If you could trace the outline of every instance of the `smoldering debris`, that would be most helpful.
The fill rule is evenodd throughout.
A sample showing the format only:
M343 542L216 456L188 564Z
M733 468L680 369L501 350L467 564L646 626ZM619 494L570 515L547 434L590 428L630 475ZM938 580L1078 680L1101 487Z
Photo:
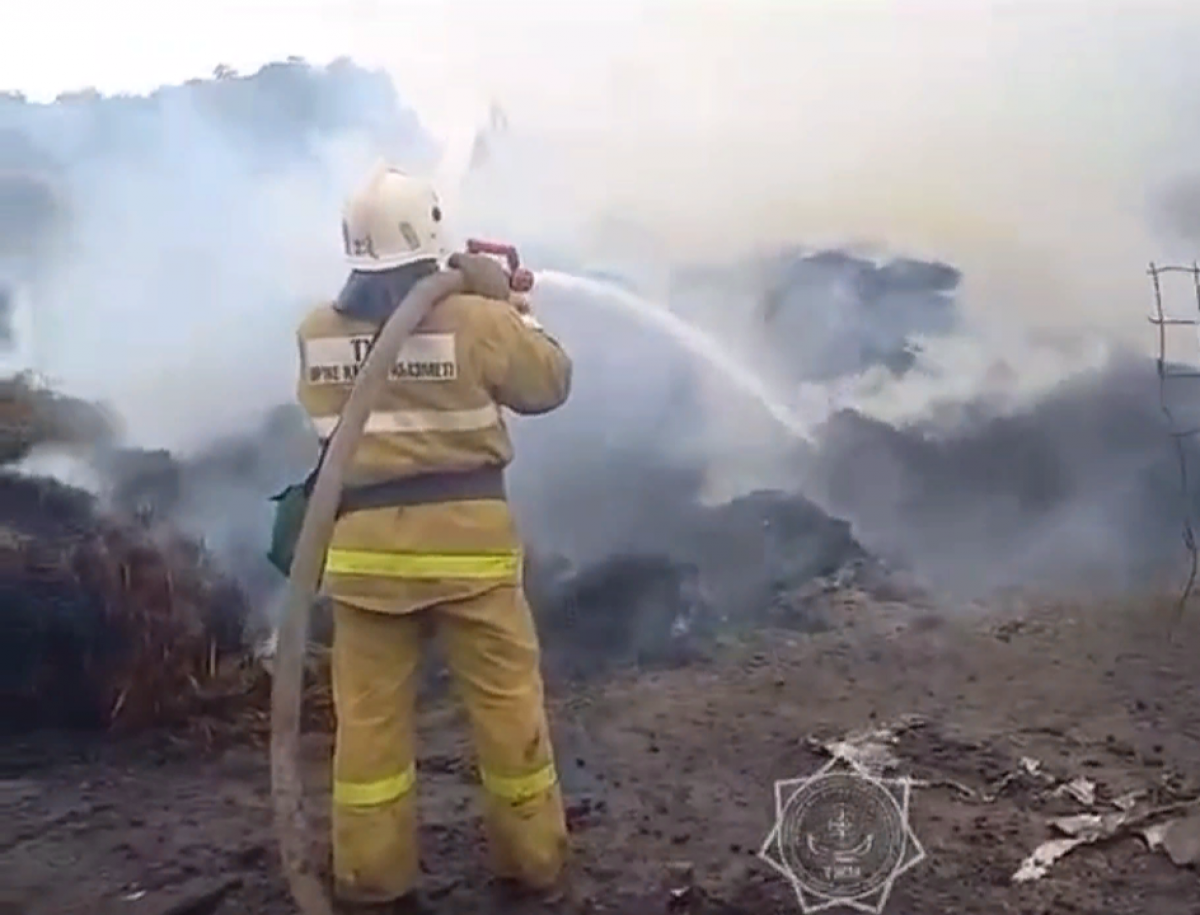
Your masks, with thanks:
M916 568L941 589L970 590L975 595L1009 587L1123 590L1142 587L1181 563L1183 518L1197 509L1196 492L1184 492L1177 455L1162 413L1153 362L1121 355L1102 368L1069 379L1040 400L1012 412L982 399L954 406L928 420L895 426L848 410L834 417L826 428L806 482L807 492L830 510L852 522L856 534L870 551ZM1176 389L1177 410L1200 405L1200 384ZM1200 458L1198 443L1184 441L1188 463L1195 468Z
M0 479L3 514L0 528L0 650L5 666L0 682L0 718L4 730L67 726L129 731L178 723L212 705L213 696L232 687L236 706L262 711L268 698L261 679L228 678L228 671L257 665L246 629L252 615L243 589L197 545L157 525L150 516L120 522L99 512L94 497L56 482L7 474ZM549 677L593 677L626 665L658 666L685 663L701 655L715 634L769 623L803 629L820 627L820 616L792 597L817 574L847 567L865 555L840 525L802 501L778 493L762 493L722 508L693 511L701 527L694 540L667 554L624 554L578 569L550 555L532 554L527 570L527 588L541 632ZM749 552L759 556L740 581L725 581L731 564ZM772 515L793 517L790 523L772 523ZM814 556L810 549L818 540L828 544ZM746 596L759 603L738 604ZM748 589L759 578L767 584ZM325 688L313 686L327 700Z
M268 412L261 422L244 435L220 438L192 455L179 456L162 449L110 449L94 456L97 469L110 484L104 505L118 514L153 519L203 543L205 548L241 586L255 610L255 626L269 626L266 609L283 582L264 556L273 521L269 496L306 475L318 457L318 443L298 406L285 405Z
M562 465L569 474L543 477L537 504L558 506L526 529L531 550L526 585L543 634L546 665L551 676L594 677L617 666L679 664L703 654L715 634L753 627L822 628L822 589L892 581L877 554L951 583L956 570L970 575L975 591L1043 572L1061 584L1064 557L1101 560L1135 580L1177 552L1179 497L1177 470L1159 419L1152 366L1126 361L1064 385L1051 396L1017 414L1000 414L984 404L911 427L893 427L854 413L838 416L824 434L807 490L846 521L796 492L759 491L717 506L701 500L703 474L636 449L608 453L602 462ZM107 451L113 513L142 517L134 542L147 538L164 564L155 529L220 529L209 512L225 512L248 530L261 521L264 529L218 542L208 561L172 575L199 576L214 563L238 582L240 612L247 615L281 584L260 560L269 516L266 495L310 468L316 444L297 410L281 407L250 438L230 439L192 457L133 451ZM40 485L6 493L4 507L20 519L20 529L47 543L94 542L87 510L57 507ZM53 578L64 607L92 607L101 625L71 631L101 634L110 609L97 597L89 605L69 578ZM1083 522L1103 518L1098 531ZM517 498L518 516L530 507Z
M214 566L199 547L165 530L142 527L101 515L92 496L47 479L36 479L0 472L0 732L49 727L77 727L133 730L183 720L227 658L240 658L247 609L239 588Z
M61 723L131 729L173 721L197 706L216 672L214 656L255 665L253 643L273 621L265 617L284 582L264 559L271 517L268 495L307 473L317 455L317 442L298 407L279 407L247 435L220 440L192 455L111 446L103 439L90 451L90 465L102 483L96 496L50 480L8 474L0 514L0 531L4 532L2 621L8 650L24 662L11 665L3 701L21 713L10 726ZM868 558L845 525L797 495L765 491L716 507L701 504L701 475L639 454L588 480L567 480L559 523L574 526L591 503L611 502L617 478L638 486L617 502L643 513L592 514L593 528L609 539L574 542L584 550L557 556L554 529L540 528L532 538L527 580L551 676L595 676L619 666L684 663L700 654L714 635L732 628L768 624L810 629L821 622L799 588ZM58 401L48 397L27 401L26 426L38 426L43 411L58 411ZM266 700L260 683L241 699L255 708Z
M858 576L865 582L877 566L851 534L848 524L831 517L800 495L769 491L757 492L718 506L703 506L687 487L688 476L680 475L670 509L656 528L636 532L625 552L579 566L564 557L535 551L527 569L527 589L546 645L547 664L553 673L587 677L623 664L664 665L682 663L701 655L715 635L768 626L807 631L826 625L812 583L840 576L843 586Z
M698 571L694 566L663 556L633 554L618 556L575 573L565 569L551 557L529 561L527 592L538 621L540 634L552 673L570 676L590 676L617 665L667 663L688 660L697 643L698 627L711 625L715 613L701 591Z

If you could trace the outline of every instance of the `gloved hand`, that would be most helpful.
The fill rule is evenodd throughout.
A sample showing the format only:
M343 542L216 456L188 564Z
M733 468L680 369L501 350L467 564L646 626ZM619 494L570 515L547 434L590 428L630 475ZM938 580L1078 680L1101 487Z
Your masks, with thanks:
M510 300L512 293L509 274L494 258L484 254L471 254L460 252L451 255L448 261L448 266L461 271L465 279L465 292L483 297L505 301Z

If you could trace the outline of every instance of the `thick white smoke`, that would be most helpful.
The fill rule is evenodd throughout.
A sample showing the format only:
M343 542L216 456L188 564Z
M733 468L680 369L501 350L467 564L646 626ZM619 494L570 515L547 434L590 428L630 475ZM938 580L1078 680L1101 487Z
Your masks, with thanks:
M964 326L950 339L929 339L915 369L899 381L879 369L827 385L829 407L850 406L890 422L937 419L946 445L912 454L866 435L844 435L825 445L807 491L852 520L875 548L902 554L958 585L1097 579L1097 569L1126 585L1175 539L1183 503L1152 386L1137 374L1137 398L1112 401L1117 386L1104 374L1114 350L1150 351L1148 261L1192 260L1198 236L1193 153L1200 139L1191 86L1200 72L1190 48L1200 36L1200 9L1185 3L926 3L647 6L635 17L626 5L545 26L516 67L500 64L501 49L518 44L519 21L481 15L480 70L495 75L509 120L508 138L468 181L467 213L480 227L574 264L623 274L718 336L730 352L769 381L782 399L794 394L811 348L763 330L759 301L745 285L701 296L672 287L672 274L697 265L731 265L783 245L850 245L867 256L897 253L943 260L962 270ZM725 493L787 478L801 464L771 422L718 373L700 369L690 383L704 394L704 416L664 435L675 455L690 448ZM605 379L607 418L623 402L639 416L646 411L642 381L666 370L665 344L638 369L627 356L644 348L628 338L646 333L613 314L607 334L578 335L607 349L620 377ZM544 422L542 434L559 442L554 459L589 476L607 440L593 429L596 414L570 410ZM971 436L1014 450L1012 478L987 472ZM945 453L948 500L933 500L910 461L928 472ZM962 426L956 440L953 418L978 411L1017 417L1011 427ZM812 310L835 320L841 304L824 288ZM879 449L879 462L851 464L844 448ZM1068 376L1083 373L1071 392L1040 406ZM567 334L573 322L569 301L550 314ZM823 321L808 325L819 347L834 341ZM861 484L829 473L841 465L862 468ZM1004 533L988 531L999 504L1005 509ZM1031 509L1022 491L1028 485L1047 495ZM866 319L879 325L895 315L882 309ZM924 497L941 514L911 510ZM605 51L586 55L585 37ZM1172 353L1194 361L1194 346Z
M498 227L562 241L588 257L683 262L734 257L780 243L865 242L950 261L964 270L971 305L1030 325L1135 329L1146 291L1143 269L1148 259L1184 254L1155 215L1170 181L1195 172L1190 159L1198 134L1191 89L1200 70L1190 49L1200 34L1200 10L1184 2L918 3L842 3L645 5L637 17L619 3L605 14L591 9L571 24L554 21L522 41L518 32L529 23L501 8L478 12L462 28L489 36L469 49L505 104L514 131L525 138L492 182L479 179L475 206ZM501 57L518 46L521 60L503 67Z
M938 344L902 384L885 375L828 385L829 407L855 403L889 419L923 415L936 400L964 401L999 388L1017 410L1052 388L1066 370L1094 364L1112 341L1145 348L1146 261L1187 256L1196 238L1192 154L1200 135L1192 98L1200 13L1184 2L918 3L851 2L546 5L451 2L403 18L366 7L338 13L337 33L360 59L390 68L403 102L407 85L418 86L438 139L453 138L450 176L474 159L476 167L461 183L441 175L458 232L517 241L538 266L615 272L705 327L790 404L807 366L761 326L753 285L706 298L672 284L683 268L732 264L783 246L833 244L938 259L963 270L964 334ZM81 101L44 109L34 140L58 161L75 210L66 249L33 288L37 366L73 393L105 399L119 409L134 444L192 450L252 427L266 409L292 398L294 321L311 302L334 292L340 279L336 210L346 190L381 149L430 167L434 156L414 121L397 138L390 99L374 83L349 81L328 98L281 90L249 114L230 114L243 102L195 92L109 102L105 122ZM724 469L735 491L778 478L796 455L754 403L671 341L604 303L546 293L538 301L579 359L578 395L562 414L516 427L525 447L513 480L527 516L544 531L579 530L581 553L604 551L629 517L600 532L591 509L648 460ZM876 478L870 507L835 492L844 511L867 518L881 541L895 540L906 519L876 508L904 501L903 482L887 493ZM507 129L477 149L472 132L490 98L499 100ZM568 517L561 495L597 482ZM1071 345L1039 343L1047 329Z
M39 109L13 100L0 108L0 119L10 132L26 136L56 170L57 188L69 204L69 216L52 262L40 265L27 293L32 302L23 355L69 393L105 401L120 413L130 445L189 450L258 424L266 410L294 396L295 324L302 313L335 290L342 276L338 230L341 199L378 155L388 152L402 163L429 168L431 141L389 93L380 94L379 80L343 68L319 85L304 71L280 67L246 87L230 82L163 90L148 98L64 102ZM373 128L376 120L407 126L408 134L397 139Z
M1198 133L1190 98L1200 14L1185 2L955 3L607 4L555 13L540 3L486 4L458 0L430 10L302 4L276 31L299 46L312 39L298 23L318 28L397 74L401 96L410 82L442 135L475 125L481 100L500 99L512 129L462 193L458 226L554 249L592 266L599 262L660 281L672 265L735 258L777 244L856 241L947 260L965 271L967 305L996 319L1140 335L1146 260L1190 252L1170 236L1186 234L1187 187ZM281 357L231 341L224 329L237 319L242 340L284 349L293 312L265 301L325 295L339 278L332 227L339 197L372 148L367 137L323 134L303 160L290 160L231 132L176 95L123 142L136 157L100 157L70 174L71 192L83 203L74 253L41 296L46 368L108 396L140 399L188 343L189 359L216 378L250 372L269 401L289 386ZM188 423L169 408L141 404L125 411L143 437L172 445L186 439ZM45 118L47 131L81 130L78 118ZM208 407L224 397L218 384L204 387ZM127 325L140 328L137 345L120 336ZM234 57L252 54L248 38Z

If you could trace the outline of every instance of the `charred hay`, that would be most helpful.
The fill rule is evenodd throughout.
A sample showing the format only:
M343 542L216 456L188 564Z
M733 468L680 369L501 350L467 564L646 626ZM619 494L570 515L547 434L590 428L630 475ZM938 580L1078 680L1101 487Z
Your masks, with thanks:
M157 526L144 514L122 518L102 512L91 495L50 480L0 473L0 732L70 726L125 731L180 725L206 736L264 736L269 728L270 680L268 671L245 651L249 608L243 592L198 545ZM795 494L762 491L714 508L683 500L661 536L632 544L628 551L576 567L562 557L533 549L527 560L526 586L541 634L547 676L551 681L595 677L625 666L674 666L702 657L717 634L769 625L802 630L823 629L820 596L875 568L846 525ZM315 608L314 644L306 690L306 727L327 730L333 718L324 647L331 634L323 607ZM440 690L447 682L433 654L426 664L425 689Z
M238 588L215 569L199 546L166 532L103 515L90 495L50 480L0 472L0 732L49 727L102 728L127 731L184 721L227 665L242 654L242 627L248 612Z

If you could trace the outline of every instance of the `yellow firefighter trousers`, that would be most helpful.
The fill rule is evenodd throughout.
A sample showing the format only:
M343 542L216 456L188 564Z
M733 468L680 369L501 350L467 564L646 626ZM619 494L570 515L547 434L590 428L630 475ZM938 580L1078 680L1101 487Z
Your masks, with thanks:
M427 610L401 614L379 613L336 602L332 671L337 723L333 795L333 866L337 895L345 900L382 902L399 898L414 888L420 875L416 834L414 711L423 617L432 614L470 718L484 796L485 823L494 873L536 888L548 887L557 880L567 854L567 831L544 707L539 646L530 610L519 585L506 585L476 597L439 604Z

